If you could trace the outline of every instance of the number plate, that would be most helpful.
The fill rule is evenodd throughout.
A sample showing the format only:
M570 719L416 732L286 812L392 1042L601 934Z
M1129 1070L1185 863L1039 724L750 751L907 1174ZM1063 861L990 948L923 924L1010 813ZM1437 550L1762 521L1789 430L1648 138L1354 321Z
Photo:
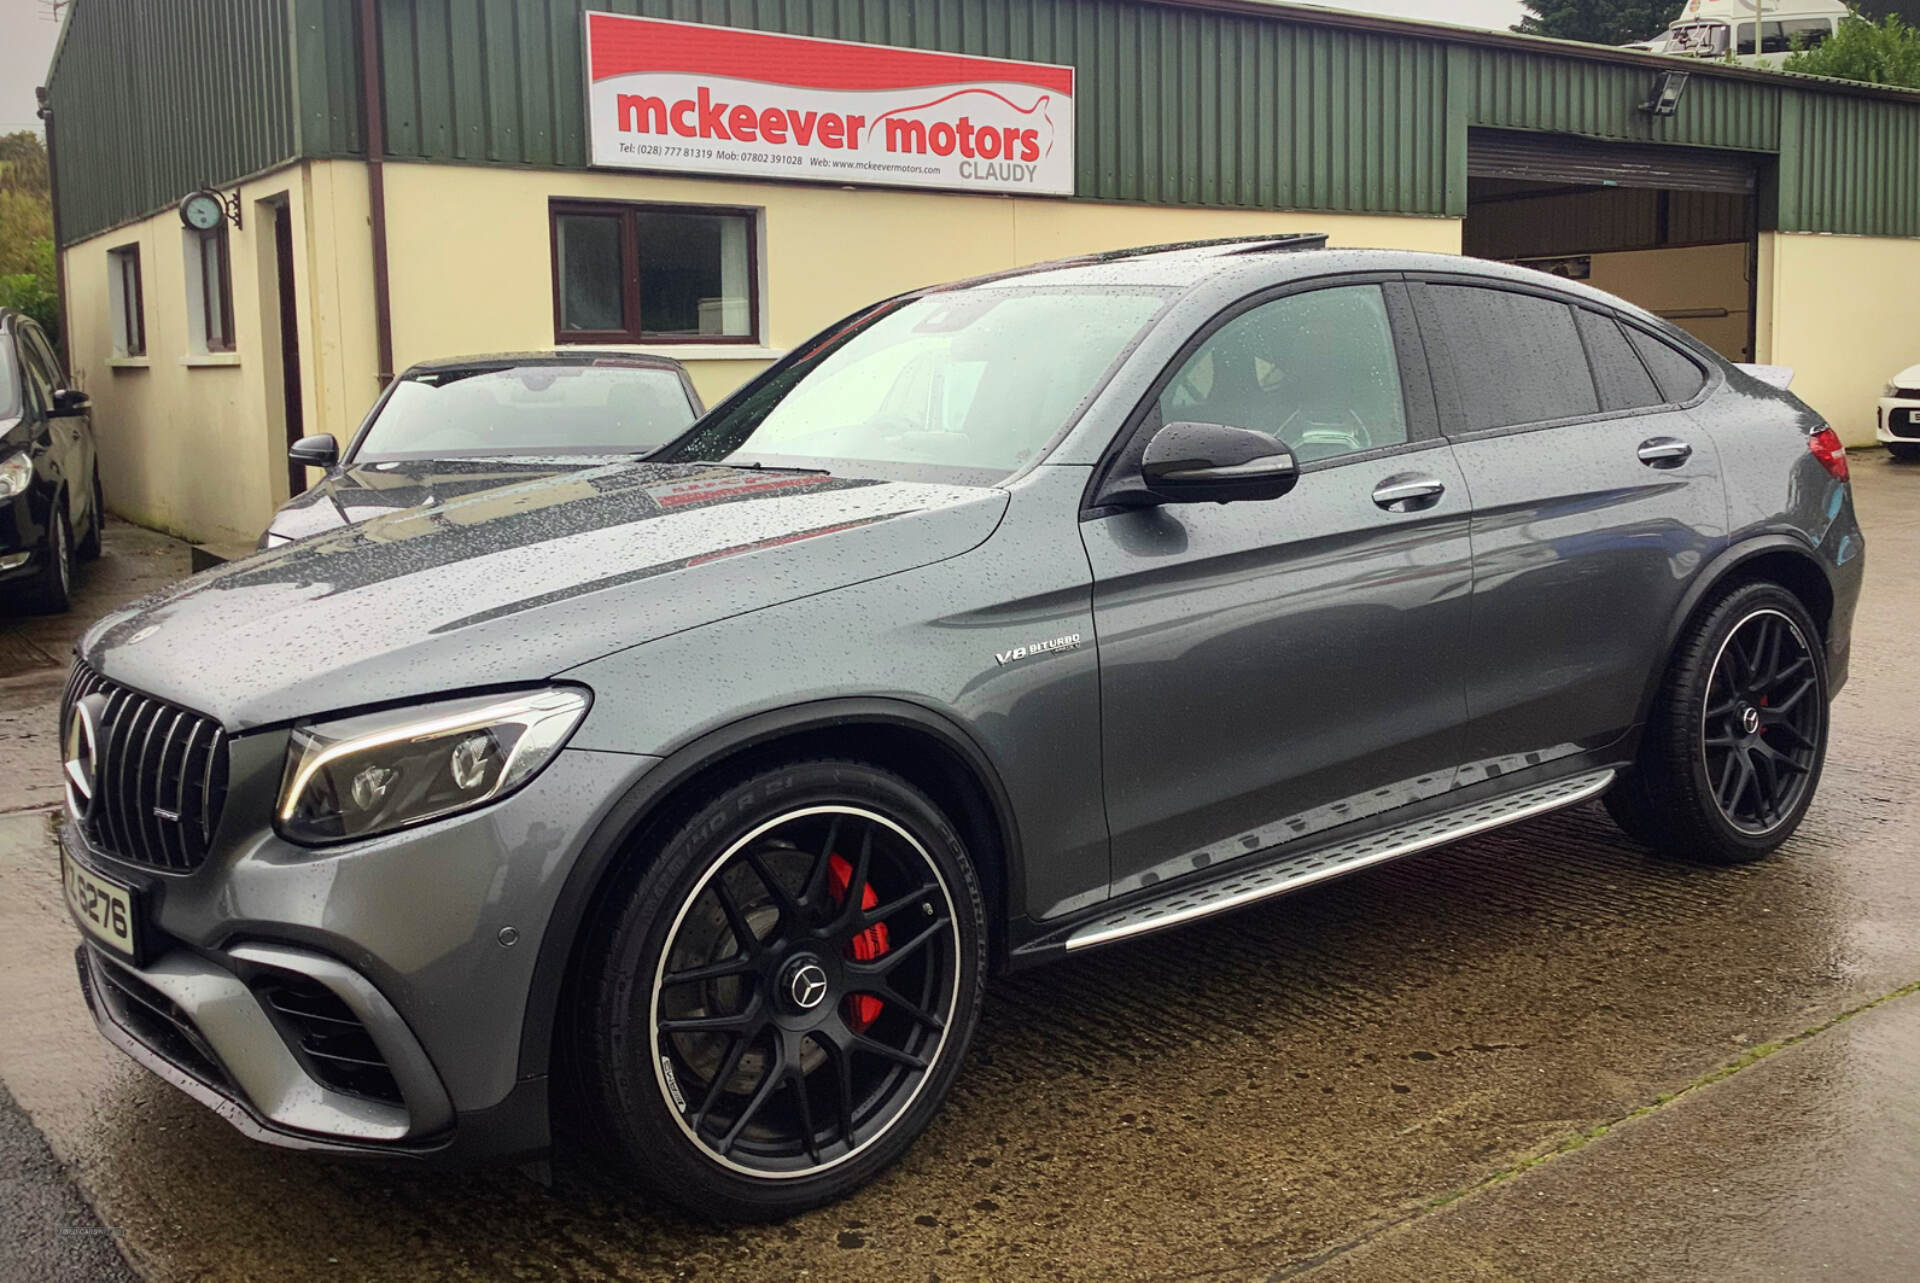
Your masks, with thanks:
M65 893L70 910L78 923L87 933L130 958L136 957L135 895L131 888L102 878L79 865L63 852L62 858Z

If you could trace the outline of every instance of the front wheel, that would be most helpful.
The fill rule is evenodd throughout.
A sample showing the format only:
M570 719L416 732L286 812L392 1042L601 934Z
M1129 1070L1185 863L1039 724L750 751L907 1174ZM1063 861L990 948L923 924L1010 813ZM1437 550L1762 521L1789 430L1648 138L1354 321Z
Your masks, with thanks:
M50 518L45 558L34 587L34 605L42 612L52 614L62 613L70 607L74 558L74 544L70 519L64 499L56 499Z
M1795 832L1814 796L1824 761L1828 731L1828 690L1824 650L1817 628L1798 598L1777 584L1760 582L1738 586L1723 594L1688 630L1676 651L1648 725L1637 763L1606 800L1611 813L1629 835L1671 856L1718 863L1748 862L1769 854Z
M957 832L930 799L892 773L854 761L812 761L761 771L714 794L669 837L654 859L618 883L604 910L575 1005L578 1076L614 1155L643 1185L698 1214L729 1220L772 1220L842 1197L898 1158L933 1118L958 1070L977 1019L985 970L984 910L975 874Z

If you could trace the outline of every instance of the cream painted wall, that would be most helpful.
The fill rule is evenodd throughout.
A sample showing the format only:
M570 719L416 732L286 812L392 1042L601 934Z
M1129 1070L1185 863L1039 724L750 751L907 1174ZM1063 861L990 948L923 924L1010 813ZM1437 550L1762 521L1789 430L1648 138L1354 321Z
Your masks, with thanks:
M1827 418L1849 446L1872 445L1877 401L1889 377L1920 360L1920 240L1777 233L1762 238L1763 298L1770 303L1770 324L1763 327L1762 360L1796 368L1793 391Z
M1673 322L1733 361L1751 360L1744 350L1748 340L1750 301L1746 279L1748 250L1744 244L1593 254L1590 284L1662 315L1683 311L1725 309L1726 317L1696 318L1673 316Z
M245 228L229 231L235 353L193 357L188 342L188 267L182 224L172 210L71 246L65 253L70 356L76 382L91 395L109 508L133 520L203 541L251 541L259 531L251 522L270 509L286 488L284 462L278 462L262 427L271 419L261 354L262 304L278 296L261 288L260 263L272 270L272 225L259 201L286 200L299 216L305 181L295 166L246 184L240 193ZM136 360L115 359L109 297L109 251L130 244L140 248L147 354Z
M1460 252L1461 226L1458 220L1160 208L817 186L740 183L592 172L581 173L390 163L386 168L396 369L426 358L493 350L552 347L554 339L548 201L558 197L754 207L763 210L764 349L751 360L687 359L695 384L710 404L762 369L769 358L861 306L901 290L1072 254L1159 242L1277 231L1325 231L1337 245Z

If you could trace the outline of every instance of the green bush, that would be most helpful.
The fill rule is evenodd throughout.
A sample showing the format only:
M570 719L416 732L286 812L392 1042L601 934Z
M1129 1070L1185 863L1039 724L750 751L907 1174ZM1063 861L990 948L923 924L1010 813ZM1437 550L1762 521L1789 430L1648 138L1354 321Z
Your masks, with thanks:
M1890 16L1879 24L1857 17L1845 21L1835 35L1817 47L1791 55L1784 64L1785 71L1891 86L1920 88L1920 29L1909 25L1897 16Z
M15 308L35 318L57 342L60 326L52 239L44 238L32 244L32 270L0 276L0 307Z

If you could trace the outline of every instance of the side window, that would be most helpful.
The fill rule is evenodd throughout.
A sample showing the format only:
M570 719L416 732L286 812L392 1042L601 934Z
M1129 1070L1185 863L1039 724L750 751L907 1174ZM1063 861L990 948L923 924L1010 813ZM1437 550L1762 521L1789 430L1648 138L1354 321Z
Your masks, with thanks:
M35 350L27 330L18 324L13 331L15 351L25 386L27 407L33 412L44 413L51 408L55 381L54 372L48 368L42 356Z
M43 332L37 328L24 328L21 334L37 358L47 380L52 388L59 389L67 386L67 380L61 362L52 345Z
M1376 284L1332 288L1282 298L1254 308L1228 322L1204 341L1162 394L1159 407L1163 422L1188 421L1215 423L1268 433L1285 443L1302 463L1407 442L1409 427L1385 296Z
M1576 317L1592 366L1602 409L1610 411L1661 405L1664 398L1615 320L1611 317L1576 308Z
M1780 23L1783 44L1786 49L1810 50L1822 44L1833 32L1830 19L1822 18L1807 19L1789 19Z
M1463 286L1437 285L1428 289L1458 382L1466 431L1479 431L1588 415L1600 410L1599 398L1570 305L1553 300L1509 291Z
M1682 403L1692 400L1705 386L1707 375L1697 362L1672 345L1636 328L1628 327L1627 331L1633 344L1658 384L1667 402Z

